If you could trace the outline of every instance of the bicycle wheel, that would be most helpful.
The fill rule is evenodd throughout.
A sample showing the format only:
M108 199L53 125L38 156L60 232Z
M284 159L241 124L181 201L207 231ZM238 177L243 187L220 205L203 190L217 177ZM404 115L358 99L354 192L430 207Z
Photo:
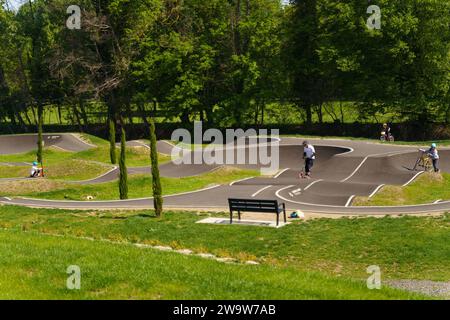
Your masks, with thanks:
M430 159L428 158L427 158L424 163L424 171L429 172L431 172L433 169L432 163Z

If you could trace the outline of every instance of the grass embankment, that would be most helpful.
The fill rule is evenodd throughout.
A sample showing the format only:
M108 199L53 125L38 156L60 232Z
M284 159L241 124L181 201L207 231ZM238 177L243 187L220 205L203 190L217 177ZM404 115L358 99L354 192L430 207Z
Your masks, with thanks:
M197 224L195 222L210 215L207 214L165 212L163 219L152 218L150 211L125 212L94 212L35 209L4 206L0 208L0 227L12 230L23 230L71 236L81 236L133 243L142 243L154 245L168 245L177 249L189 249L198 253L207 252L222 257L231 257L240 261L255 260L268 265L293 268L301 273L313 270L332 276L367 279L366 267L377 264L381 269L383 279L417 279L443 281L450 281L450 215L438 217L368 218L354 219L320 219L303 222L297 221L281 229L236 225L219 225Z
M357 282L346 279L335 279L313 272L299 274L296 270L264 266L227 265L198 258L122 245L116 245L80 240L0 231L0 250L5 261L0 266L0 280L2 287L0 298L5 299L411 299L420 297L391 289L375 290L368 290L362 282ZM78 265L81 271L81 290L67 290L66 285L67 278L66 269L71 265Z
M80 152L68 152L57 148L51 147L45 148L43 156L46 175L47 179L56 179L73 181L76 180L85 180L94 178L106 172L112 168L110 163L109 154L109 143L106 141L97 137L82 134L82 138L89 143L96 145L96 147ZM127 147L127 163L128 167L146 166L150 165L149 149L143 146L136 147ZM28 177L30 169L30 166L0 166L0 178ZM31 151L26 153L0 156L0 162L25 162L29 163L34 161L36 157L36 151ZM162 163L169 161L170 157L165 155L159 154L159 161ZM116 150L118 155L120 151L118 147Z
M301 271L295 263L287 266L273 264L251 265L226 264L197 257L134 247L124 238L121 244L76 239L71 236L58 237L40 234L34 231L57 231L58 223L69 222L68 228L81 228L91 222L100 222L102 233L109 224L111 234L119 232L115 227L128 225L127 229L133 233L130 222L143 224L147 234L164 236L164 231L172 231L168 236L175 238L173 232L177 228L177 236L182 236L182 229L203 228L206 233L205 240L212 237L212 232L217 232L213 245L230 246L228 238L222 238L224 230L229 230L241 240L242 226L201 226L192 224L192 215L187 226L183 221L179 223L173 219L182 216L175 213L162 220L140 216L117 219L72 215L68 212L25 209L12 208L0 208L2 220L16 225L12 229L0 231L0 298L5 299L185 299L403 299L420 298L420 296L383 287L382 290L368 290L364 281L353 280L348 277L334 277L315 271L313 265L306 266L310 271ZM75 264L81 268L81 290L70 290L66 289L67 267ZM35 221L31 229L24 233L18 226L28 220ZM279 235L279 230L248 227L248 230L265 230L264 234L271 232ZM276 246L269 242L270 246L263 251L276 251ZM11 217L11 210L16 211L15 218ZM65 229L69 235L75 230ZM193 241L199 241L198 233ZM311 251L305 247L302 251Z
M410 205L432 203L438 200L450 200L450 174L445 173L441 174L429 173L425 173L420 176L412 183L405 187L399 186L384 186L376 195L371 198L365 197L356 197L353 202L353 206L387 206Z
M84 201L89 196L93 197L93 200L115 200L119 199L119 192L117 186L117 181L91 185L76 185L59 181L43 180L35 180L31 181L17 181L0 183L0 194L3 196L24 196L36 198L59 200L75 200ZM202 175L182 178L168 178L162 177L161 181L163 188L163 195L173 194L177 193L198 190L216 184L222 184L249 177L259 175L259 171L243 170L237 168L225 167ZM130 198L137 198L150 197L152 194L152 180L150 176L138 175L134 175L129 177L128 185Z
M90 179L101 175L109 171L112 167L105 164L102 164L86 160L72 159L56 159L43 164L46 178L54 180L78 181ZM0 166L0 178L6 178L29 177L31 166ZM62 153L51 150L47 150L45 154L53 153L53 152L57 153L55 156Z

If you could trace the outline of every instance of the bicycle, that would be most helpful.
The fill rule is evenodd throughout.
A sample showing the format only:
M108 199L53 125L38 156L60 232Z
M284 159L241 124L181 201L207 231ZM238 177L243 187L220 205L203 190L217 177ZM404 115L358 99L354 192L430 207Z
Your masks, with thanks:
M416 163L413 169L413 170L417 170L417 167L419 167L423 168L423 171L428 172L434 171L433 170L433 166L432 161L427 152L425 151L427 150L419 149L419 155L417 159Z
M382 142L394 142L395 140L393 135L389 133L387 137L386 138L386 134L383 130L381 133L380 140Z

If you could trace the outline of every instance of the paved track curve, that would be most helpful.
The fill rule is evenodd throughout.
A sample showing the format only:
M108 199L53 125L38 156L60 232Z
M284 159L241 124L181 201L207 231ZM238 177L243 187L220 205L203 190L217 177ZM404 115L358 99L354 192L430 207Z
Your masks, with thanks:
M0 155L13 154L17 154L31 151L37 148L37 136L34 134L26 134L22 135L4 135L0 136ZM68 151L77 152L86 150L94 147L96 147L84 141L75 134L43 134L43 140L44 146L54 146Z
M417 147L373 143L364 141L332 140L309 140L315 145L318 156L313 169L313 179L299 179L298 175L302 166L302 139L294 138L283 138L279 141L280 159L280 171L272 177L264 177L250 178L224 185L215 185L202 190L163 197L165 208L220 209L227 210L227 201L228 197L264 199L277 199L285 202L289 210L299 209L309 213L363 215L410 214L440 212L450 211L450 201L442 201L430 204L388 207L351 207L351 201L356 196L372 196L385 185L407 185L422 173L411 169L417 157ZM105 209L150 208L154 205L151 198L116 201L58 201L17 198L0 198L0 203L36 207L79 209ZM161 165L161 175L171 177L183 177L201 174L218 168L218 165L204 165L168 163ZM24 145L35 147L28 136L4 136L0 140L0 154L15 153L25 149ZM450 149L441 149L441 170L450 173ZM117 170L113 170L101 177L80 183L99 183L117 179ZM56 145L63 146L68 150L87 147L81 146L78 140L74 146L70 145L71 138L67 139L63 137ZM167 142L158 141L158 151L170 155L174 146ZM10 145L4 149L5 137L14 137L12 141L19 143L19 150ZM129 168L130 173L150 173L150 167ZM259 169L259 164L248 164L248 156L245 162L237 167ZM235 156L238 152L235 147L225 146L224 150L230 150ZM184 157L195 158L196 150ZM135 141L129 145L146 145L141 142ZM256 146L246 144L246 149ZM24 137L25 142L18 142Z

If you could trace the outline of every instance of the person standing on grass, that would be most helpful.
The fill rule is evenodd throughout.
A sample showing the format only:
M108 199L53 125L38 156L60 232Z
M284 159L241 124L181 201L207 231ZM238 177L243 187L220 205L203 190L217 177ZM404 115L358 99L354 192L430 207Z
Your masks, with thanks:
M306 178L310 178L311 176L311 168L313 167L315 158L316 155L314 146L309 143L308 141L304 141L303 144L304 149L304 153L303 157L305 161L305 170Z
M436 173L440 171L439 166L439 156L436 143L432 143L432 144L430 148L427 152L428 155L432 161L433 166L434 170Z

